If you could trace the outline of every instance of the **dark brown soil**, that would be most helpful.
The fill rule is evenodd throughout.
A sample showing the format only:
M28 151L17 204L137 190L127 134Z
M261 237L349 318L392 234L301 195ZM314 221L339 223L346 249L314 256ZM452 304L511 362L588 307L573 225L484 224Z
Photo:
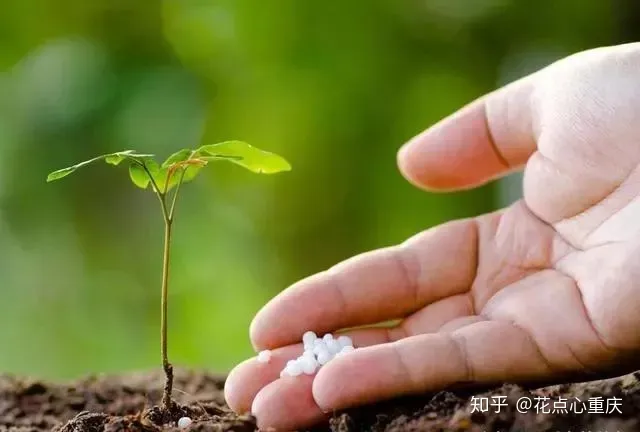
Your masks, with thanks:
M507 385L473 396L459 392L442 392L417 398L397 400L334 415L328 424L320 426L317 430L346 431L483 431L592 431L623 432L640 431L640 372L620 378L587 383L555 386L529 390L513 385ZM177 431L176 422L181 416L190 416L194 421L188 431L256 431L254 419L249 416L237 416L225 406L223 396L223 378L202 373L182 371L176 374L175 393L176 407L168 413L153 405L161 399L163 379L161 374L90 378L66 385L55 385L0 376L0 432L8 431L105 432L128 431L134 432ZM531 407L517 407L524 399L531 401ZM489 406L473 410L474 406L486 400ZM602 402L601 414L599 407L598 401ZM502 403L498 412L497 402Z

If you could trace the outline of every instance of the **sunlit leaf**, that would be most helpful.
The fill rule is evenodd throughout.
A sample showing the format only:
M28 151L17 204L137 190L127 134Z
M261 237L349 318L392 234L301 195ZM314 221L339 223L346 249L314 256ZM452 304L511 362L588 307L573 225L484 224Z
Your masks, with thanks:
M150 183L150 179L147 173L141 165L136 162L132 162L129 167L129 173L131 181L139 188L146 189L149 183Z
M67 176L82 167L105 158L112 155L103 155L84 161L72 166L55 171L49 174L47 178L47 182L60 179Z
M165 183L166 177L166 171L161 168L155 160L151 159L146 159L139 162L143 164L146 169L145 173L148 172L147 176L148 178L149 173L153 179L154 183L158 186L159 190L162 191Z
M71 166L50 173L47 177L47 182L49 182L63 178L74 172L80 168L95 162L103 160L112 165L117 165L126 159L138 161L150 160L154 156L149 154L139 154L132 150L122 151L98 156Z
M228 141L220 143L202 146L198 150L198 154L206 155L229 161L256 173L271 174L291 170L291 166L287 160L277 154L259 149L241 141Z
M162 168L167 168L176 163L185 161L190 158L194 150L185 148L178 151L173 154L166 159L162 164Z
M120 152L108 155L105 156L105 162L112 165L116 166L120 164L121 162L125 160L127 155L133 153L132 149L126 151Z
M49 182L60 179L74 172L77 168L75 165L74 167L70 167L58 170L53 172L49 174L47 178L47 182Z
M206 161L226 160L231 161L242 161L244 157L238 156L233 156L229 155L225 156L221 155L216 155L214 156L208 155L206 156L200 156L199 159Z
M182 182L185 183L192 181L199 174L203 167L207 166L207 161L199 158L197 159L192 159L185 161L186 167L180 168L180 174L183 178ZM181 172L184 171L184 174Z
M190 165L185 169L183 179L183 183L189 182L196 178L196 176L200 173L202 169L205 165Z
M162 193L166 193L181 182L186 183L192 181L209 162L220 160L226 160L244 167L252 172L270 174L290 170L291 166L286 160L277 154L259 149L240 141L229 141L216 144L202 146L198 150L181 149L170 156L160 165L153 159L153 155L137 153L133 150L128 150L102 155L50 173L47 178L48 182L64 178L78 169L97 161L103 160L108 164L116 166L125 161L131 162L129 169L129 175L133 183L140 188L146 189L150 183Z
M206 166L207 162L204 157L193 157L197 152L189 149L188 154L189 157L184 160L180 160L177 158L165 168L166 171L171 173L167 190L171 189L181 182L186 183L192 181L199 173L204 166Z

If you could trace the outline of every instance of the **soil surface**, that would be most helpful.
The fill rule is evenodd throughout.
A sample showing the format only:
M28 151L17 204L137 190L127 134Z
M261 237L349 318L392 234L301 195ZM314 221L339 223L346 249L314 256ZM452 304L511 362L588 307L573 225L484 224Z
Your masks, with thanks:
M441 392L416 398L396 400L342 413L335 413L328 423L315 429L319 431L474 431L558 431L625 432L640 431L640 372L620 378L576 384L547 387L531 390L508 384L483 393ZM160 374L96 377L84 379L65 385L56 385L4 376L0 378L0 432L53 431L57 432L178 431L176 423L181 416L189 416L193 421L186 431L256 431L254 419L250 416L237 416L224 403L223 392L224 378L194 371L177 371L174 395L176 405L171 412L164 412L155 405L160 401L164 377Z

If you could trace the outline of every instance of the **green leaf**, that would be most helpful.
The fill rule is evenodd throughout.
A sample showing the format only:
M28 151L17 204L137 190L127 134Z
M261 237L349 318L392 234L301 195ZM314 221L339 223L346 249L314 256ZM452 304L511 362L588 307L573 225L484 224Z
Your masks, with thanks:
M170 160L174 155L164 163L162 169L167 172L171 171L171 177L169 180L167 191L171 189L181 182L186 183L192 181L207 163L208 155L207 158L199 156L195 150L183 149L187 151L182 151L175 154L176 156L174 159Z
M72 166L55 171L49 174L47 178L47 182L57 180L67 176L75 171L80 168L107 157L112 155L103 155L84 161Z
M124 159L140 161L150 160L154 156L150 154L139 154L132 150L127 150L98 156L93 158L79 163L50 173L47 177L47 182L49 182L63 178L74 172L78 169L85 166L98 161L103 160L112 165L119 165Z
M194 152L194 150L185 148L178 151L167 158L162 164L162 168L168 168L174 164L188 160Z
M161 179L162 174L161 173L162 170L156 161L152 159L146 159L141 161L141 162L151 174L155 181Z
M146 189L149 183L150 183L150 179L147 173L141 165L137 162L132 162L129 167L129 173L131 181L139 188Z
M270 174L291 170L291 166L287 160L277 154L259 149L241 141L228 141L215 144L202 146L197 150L198 154L208 155L221 160L227 160L243 167L255 173Z
M53 172L49 174L47 178L47 182L49 182L60 179L74 172L77 168L75 165L74 167L70 167L58 170Z
M199 156L199 160L200 159L207 161L225 160L230 161L242 161L244 157L236 156L228 156L216 155L214 156L208 155L206 156Z
M197 176L204 166L205 165L190 165L186 168L183 168L184 172L183 183L186 183L192 181ZM182 176L182 172L179 172L175 175L178 177L177 180L179 183L179 177Z
M133 153L132 149L126 151L120 152L108 155L105 156L105 162L112 165L116 166L120 164L123 160L125 160L127 155Z
M181 173L181 169L175 169L167 183L167 177L171 168L176 164L181 162L177 162L167 167L160 166L154 159L147 159L142 162L149 172L158 188L162 193L166 193L178 184L180 180ZM144 171L144 169L140 168Z
M173 171L169 180L167 191L171 190L173 187L177 186L180 182L187 183L193 180L201 170L204 165L199 165L189 164L187 165L173 165L169 168L166 169L168 174L169 169L173 168Z

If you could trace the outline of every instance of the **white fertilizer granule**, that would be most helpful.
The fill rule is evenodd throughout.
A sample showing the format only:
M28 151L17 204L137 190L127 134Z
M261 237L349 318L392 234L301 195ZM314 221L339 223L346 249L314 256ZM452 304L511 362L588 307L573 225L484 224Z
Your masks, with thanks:
M302 367L301 363L297 360L295 360L288 362L288 363L284 370L285 370L285 374L290 376L294 376L294 377L299 375L302 374Z
M343 347L342 348L336 355L336 356L345 354L350 352L354 350L355 348L352 346L348 345Z
M271 357L271 351L269 350L264 350L260 352L259 351L257 358L258 361L262 363L267 363L270 361Z
M281 378L286 376L313 375L324 365L336 357L344 355L355 350L352 339L343 335L336 338L330 333L324 334L321 339L312 331L308 331L303 334L302 341L305 350L297 359L289 360L284 368L280 373ZM263 350L258 356L258 360L261 360L267 362L270 357L270 353L266 354Z
M312 331L307 331L303 336L303 343L304 345L308 345L313 344L313 342L317 339L317 335Z
M327 351L323 351L318 354L317 360L320 365L324 365L329 362L332 358L333 356Z
M177 425L180 429L182 429L186 428L192 424L192 422L191 418L187 417L183 417L178 420Z
M342 347L338 341L334 339L331 339L325 342L325 343L329 353L334 354L338 353L342 348Z
M348 346L353 346L353 343L351 338L347 336L341 335L337 340L339 344L343 347Z
M305 374L310 375L314 374L318 366L318 363L315 358L309 356L303 355L302 359L298 361L301 363L302 372Z

